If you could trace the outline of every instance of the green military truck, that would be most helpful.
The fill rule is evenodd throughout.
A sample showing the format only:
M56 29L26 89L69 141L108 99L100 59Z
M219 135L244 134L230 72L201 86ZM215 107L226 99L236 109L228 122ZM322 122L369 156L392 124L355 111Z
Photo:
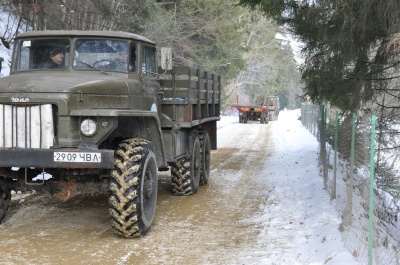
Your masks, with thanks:
M143 235L150 229L155 213L157 194L158 171L170 171L173 193L177 195L191 195L197 192L199 185L207 184L210 172L210 150L217 149L216 124L220 117L220 99L221 77L214 73L186 67L172 66L172 51L167 48L157 49L155 43L144 37L131 33L103 31L38 31L22 33L15 38L10 75L0 79L0 221L4 216L11 200L11 191L46 190L60 200L66 201L76 195L104 193L109 194L109 208L112 227L116 233L128 238Z

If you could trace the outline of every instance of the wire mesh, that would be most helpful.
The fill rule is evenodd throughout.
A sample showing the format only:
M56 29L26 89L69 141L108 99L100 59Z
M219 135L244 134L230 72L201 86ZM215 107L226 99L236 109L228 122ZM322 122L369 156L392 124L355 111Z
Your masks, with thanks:
M377 145L375 145L374 173L373 192L370 192L371 144L371 115L353 115L348 113L337 115L337 111L327 108L325 120L321 120L324 106L314 105L302 105L302 122L320 142L320 153L325 153L320 158L325 187L330 194L333 202L342 219L340 227L345 245L360 264L400 264L399 200L399 168L396 163L400 158L392 147L398 145L393 136L398 134L384 135L382 130L377 130ZM369 202L373 200L373 217L369 216ZM370 238L373 246L368 244ZM387 142L384 146L382 138ZM370 220L374 221L371 228Z

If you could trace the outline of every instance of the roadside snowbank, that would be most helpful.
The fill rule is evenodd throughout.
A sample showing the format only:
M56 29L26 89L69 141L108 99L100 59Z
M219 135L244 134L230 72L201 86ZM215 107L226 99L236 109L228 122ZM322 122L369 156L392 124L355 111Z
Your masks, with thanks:
M318 143L314 136L303 127L298 119L300 115L300 110L292 110L288 111L281 111L278 121L265 126L271 126L271 138L274 155L268 158L268 162L263 169L263 173L273 187L263 211L262 215L245 221L251 223L258 224L262 223L264 227L259 239L259 243L265 245L267 249L263 264L312 264L349 265L358 264L344 245L339 227L341 223L341 219L324 187L323 181L318 164ZM231 116L224 116L218 124L219 129L230 123L237 123L239 118Z

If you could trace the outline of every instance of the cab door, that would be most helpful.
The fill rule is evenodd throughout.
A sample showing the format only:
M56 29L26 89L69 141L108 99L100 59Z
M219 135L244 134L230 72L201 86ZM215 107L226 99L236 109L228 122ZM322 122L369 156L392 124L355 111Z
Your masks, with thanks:
M143 81L144 99L144 110L148 110L159 113L160 111L160 106L162 94L160 90L160 84L157 78L157 62L156 58L157 54L156 51L156 47L149 45L142 45L141 64L141 76Z

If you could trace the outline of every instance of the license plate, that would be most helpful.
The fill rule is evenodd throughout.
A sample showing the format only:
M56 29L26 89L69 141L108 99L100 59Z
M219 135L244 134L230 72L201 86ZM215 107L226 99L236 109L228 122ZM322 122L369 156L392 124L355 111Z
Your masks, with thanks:
M91 153L71 152L54 152L54 162L85 162L100 163L101 161L101 154L99 153Z

